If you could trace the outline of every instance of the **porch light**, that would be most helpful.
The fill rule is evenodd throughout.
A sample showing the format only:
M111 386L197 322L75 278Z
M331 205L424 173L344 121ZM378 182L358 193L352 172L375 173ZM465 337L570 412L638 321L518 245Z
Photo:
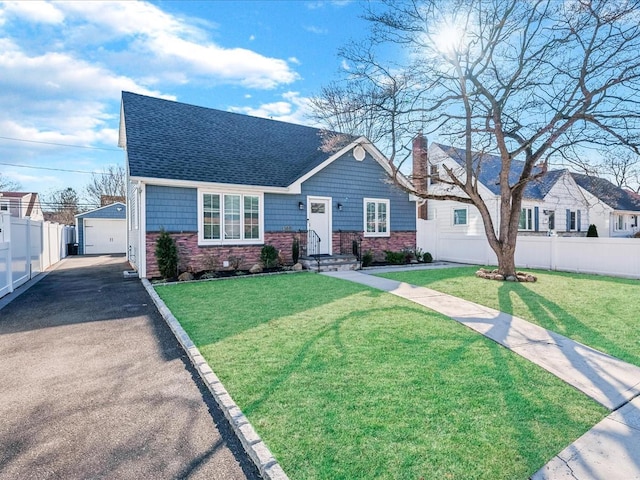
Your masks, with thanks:
M340 211L342 211L343 207L344 206L340 203L337 203L337 209Z
M299 200L298 205L299 210L304 210L304 204L301 200L300 202Z

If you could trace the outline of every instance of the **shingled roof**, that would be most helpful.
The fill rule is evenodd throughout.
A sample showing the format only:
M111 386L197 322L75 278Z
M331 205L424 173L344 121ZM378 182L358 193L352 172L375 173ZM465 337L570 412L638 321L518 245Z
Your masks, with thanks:
M572 175L578 185L589 192L614 210L625 211L640 211L640 200L634 194L616 186L607 180L602 178L582 174L572 173Z
M501 158L495 155L483 153L474 153L473 158L474 166L480 165L478 180L495 195L500 195L499 177L502 164ZM543 200L560 177L568 171L566 170L552 170L545 173L536 180L529 182L525 188L524 194L524 198L536 200ZM434 143L451 158L462 166L464 166L466 157L464 149ZM509 175L509 181L512 186L518 181L524 166L524 162L516 160L512 160ZM540 171L534 167L534 172Z
M127 92L122 92L122 98L129 176L139 177L230 184L280 187L287 187L329 158L333 154L322 151L322 130L309 127L185 104Z

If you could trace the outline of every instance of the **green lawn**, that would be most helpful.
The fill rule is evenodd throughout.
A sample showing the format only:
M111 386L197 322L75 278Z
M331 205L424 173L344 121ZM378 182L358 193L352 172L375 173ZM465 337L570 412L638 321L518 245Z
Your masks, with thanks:
M519 283L491 281L474 277L477 267L458 268L413 271L379 275L384 277L424 286L509 313L532 322L626 361L640 366L640 330L639 326L640 308L638 302L640 298L640 281L603 276L543 271L532 271L538 278L537 283Z
M297 274L160 286L155 288L182 324L219 377L292 479L524 479L605 416L606 410L566 384L518 356L449 319L397 297L348 282L313 274Z

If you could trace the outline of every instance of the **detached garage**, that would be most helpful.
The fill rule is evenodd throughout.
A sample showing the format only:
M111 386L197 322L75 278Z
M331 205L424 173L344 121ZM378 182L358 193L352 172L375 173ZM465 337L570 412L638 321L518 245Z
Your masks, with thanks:
M76 230L78 233L78 254L113 254L126 253L126 204L118 202L90 211L76 215Z

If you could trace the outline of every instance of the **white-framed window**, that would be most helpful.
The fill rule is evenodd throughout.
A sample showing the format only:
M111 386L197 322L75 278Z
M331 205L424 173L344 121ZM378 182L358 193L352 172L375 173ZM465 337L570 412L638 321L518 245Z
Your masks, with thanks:
M430 167L430 171L429 173L431 185L439 182L440 181L439 168L438 164L431 164Z
M637 228L638 226L638 215L635 215L631 216L631 225L629 225L633 228Z
M534 230L534 212L532 208L525 207L521 209L520 217L519 222L519 230L530 230L528 231Z
M263 219L262 210L263 198L262 194L253 193L217 192L201 190L198 193L199 199L198 204L199 244L258 244L263 242Z
M465 208L459 208L453 209L453 225L467 225L468 223L468 210L465 206Z
M390 201L387 199L382 199L364 198L364 235L370 237L377 236L381 237L390 236Z
M615 224L615 230L620 231L625 230L624 225L624 216L622 215L616 215Z
M572 231L577 229L577 216L576 211L570 211L569 226L569 230L571 230Z

